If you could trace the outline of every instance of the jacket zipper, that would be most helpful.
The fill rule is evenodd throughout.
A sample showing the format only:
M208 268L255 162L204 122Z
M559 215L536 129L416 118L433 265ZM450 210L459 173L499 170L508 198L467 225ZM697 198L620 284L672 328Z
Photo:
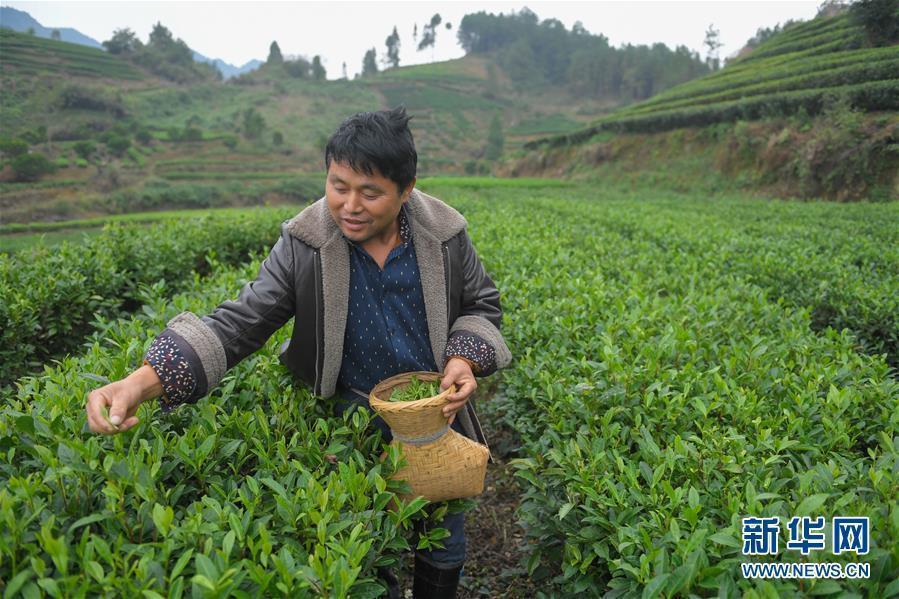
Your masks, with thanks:
M313 393L318 396L321 392L321 384L322 374L321 369L322 341L321 336L323 312L323 299L321 295L321 273L320 254L319 250L315 250L314 253L315 303L315 323L316 355L315 378L313 389Z

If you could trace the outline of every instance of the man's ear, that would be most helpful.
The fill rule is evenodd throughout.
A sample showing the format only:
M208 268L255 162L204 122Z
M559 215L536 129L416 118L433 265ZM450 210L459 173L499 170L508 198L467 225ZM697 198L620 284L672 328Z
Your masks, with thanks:
M417 178L414 177L407 187L403 192L402 197L403 195L403 204L407 201L410 196L411 192L414 188Z

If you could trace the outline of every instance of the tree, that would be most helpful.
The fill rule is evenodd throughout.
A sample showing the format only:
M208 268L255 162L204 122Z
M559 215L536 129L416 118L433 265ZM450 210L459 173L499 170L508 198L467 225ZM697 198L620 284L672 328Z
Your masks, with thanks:
M169 29L162 25L161 22L157 22L154 26L149 36L149 40L148 44L152 47L160 49L164 49L171 46L175 43L172 35Z
M426 48L429 47L433 48L436 40L436 28L442 23L442 18L439 13L433 15L429 23L423 27L422 37L418 47L418 51L421 51Z
M276 41L273 41L270 46L270 51L266 63L270 65L281 64L283 63L283 57L278 44Z
M391 34L391 35L386 38L385 43L387 47L386 65L398 69L400 60L399 56L400 46L400 39L395 25Z
M311 69L313 78L318 81L324 80L326 77L326 70L321 63L321 59L319 55L315 55L312 62Z
M347 68L347 67L345 60L342 64L342 77L344 80L348 79Z
M132 54L141 47L141 43L136 37L135 33L128 28L115 30L113 36L108 40L102 43L103 47L111 54L121 55Z
M10 163L16 181L25 182L30 182L37 181L42 175L50 173L55 170L54 164L42 154L38 153L22 154L13 159Z
M375 48L372 48L366 52L363 59L362 72L362 77L376 74L378 71Z
M59 30L57 29L53 29L51 33L51 39L59 41L60 39L61 41L61 34Z
M504 144L504 137L502 129L502 123L498 114L495 114L492 120L488 131L487 142L485 153L486 160L497 160L502 153Z
M850 6L850 13L853 20L864 29L869 43L873 46L885 46L899 39L899 21L896 17L897 5L896 0L857 0Z
M710 24L705 34L705 39L703 43L707 50L707 58L706 60L713 70L718 70L720 64L719 55L719 51L723 44L720 41L720 31Z
M242 132L245 138L251 140L259 138L266 126L263 116L252 107L245 110L243 114L243 130Z

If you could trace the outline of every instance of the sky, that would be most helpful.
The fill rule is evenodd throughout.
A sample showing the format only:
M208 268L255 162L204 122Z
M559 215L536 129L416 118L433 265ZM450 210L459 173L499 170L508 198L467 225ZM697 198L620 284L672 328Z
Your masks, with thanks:
M692 1L668 0L517 2L423 1L311 2L233 1L14 1L2 0L2 5L26 11L45 27L71 27L99 41L108 40L116 29L129 27L144 42L157 20L199 53L240 66L253 59L266 60L271 41L277 41L284 57L320 55L331 79L341 77L344 61L350 78L360 71L364 53L373 46L381 59L386 53L385 40L396 26L401 40L400 66L462 57L464 53L456 40L456 29L463 15L484 10L493 14L516 12L526 5L542 19L556 18L569 29L579 20L589 32L606 36L612 45L665 43L672 49L682 44L704 56L705 32L712 23L720 32L721 59L736 53L758 28L772 26L790 19L813 19L820 0L739 0ZM436 47L418 52L412 30L417 23L419 32L436 12L453 28L438 27Z

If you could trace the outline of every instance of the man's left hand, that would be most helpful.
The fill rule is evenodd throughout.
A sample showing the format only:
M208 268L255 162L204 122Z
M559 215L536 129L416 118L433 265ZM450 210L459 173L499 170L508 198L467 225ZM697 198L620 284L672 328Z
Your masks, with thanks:
M446 389L455 384L456 392L448 396L449 403L443 409L444 415L448 417L448 424L452 426L456 413L463 408L471 395L477 389L477 382L470 366L465 360L458 358L450 358L445 365L444 374L440 384L441 391Z

